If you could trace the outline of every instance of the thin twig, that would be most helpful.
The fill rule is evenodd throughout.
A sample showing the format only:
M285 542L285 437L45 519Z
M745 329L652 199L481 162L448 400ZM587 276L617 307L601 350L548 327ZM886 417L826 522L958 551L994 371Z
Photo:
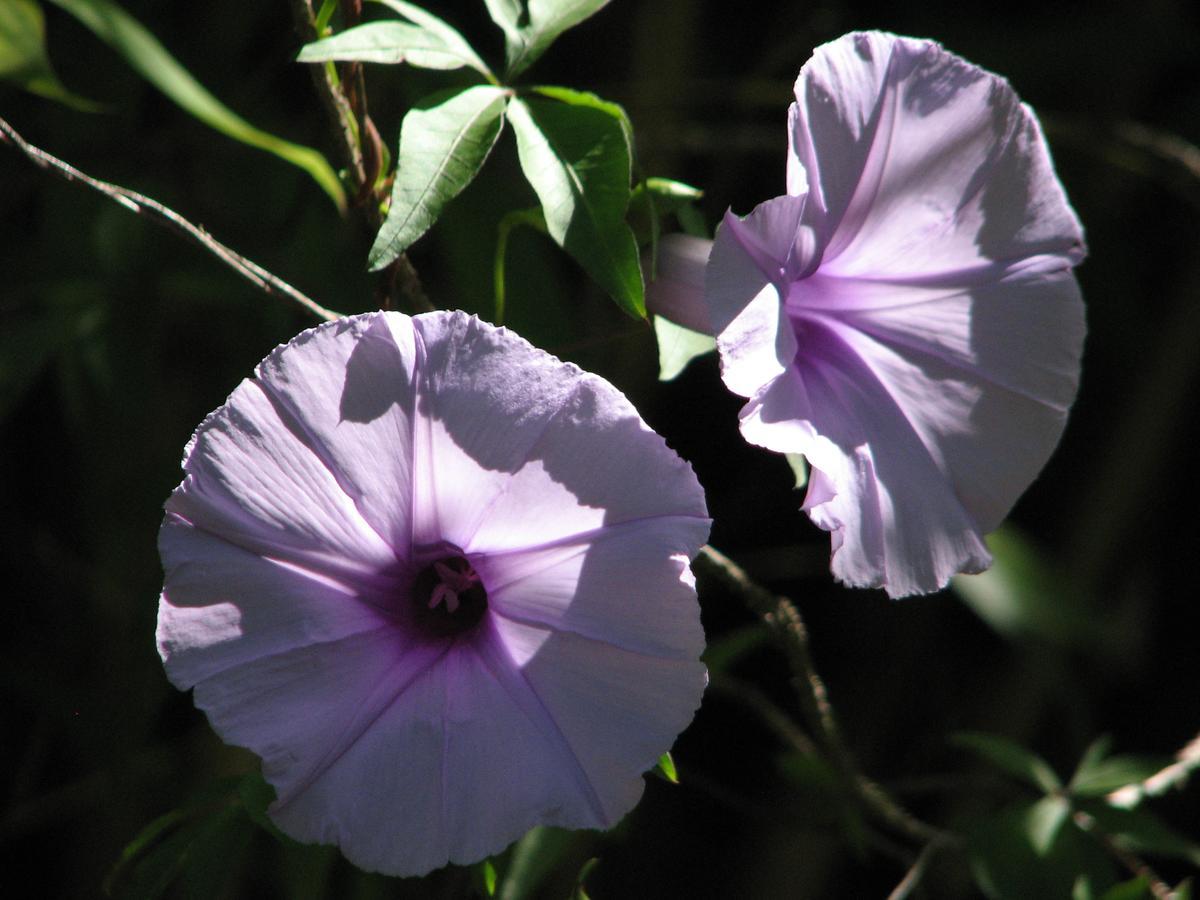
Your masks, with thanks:
M906 873L904 877L888 896L887 900L906 900L922 879L934 854L944 845L939 841L931 841L924 846L915 861Z
M210 252L261 290L271 295L298 303L315 315L326 320L337 319L340 314L326 308L268 271L215 239L205 230L159 202L135 191L93 178L53 155L29 143L4 119L0 118L0 142L10 143L40 168L74 183L83 184L108 197L133 212L180 233Z
M819 736L836 769L865 808L898 832L924 845L932 841L951 843L954 837L915 818L877 784L860 772L841 735L824 683L816 671L811 654L806 626L797 608L788 598L772 593L757 583L738 565L711 546L705 545L695 561L696 572L715 578L740 597L771 629L788 658L799 700L810 725Z
M339 79L332 64L311 64L313 84L328 120L351 186L349 193L365 230L373 238L383 221L380 209L381 196L375 190L383 190L379 177L383 152L379 132L367 113L366 93L360 64L351 64ZM435 308L424 291L419 276L407 255L402 253L382 270L378 302L382 308L400 307L414 313L429 311ZM318 39L311 0L291 0L290 5L295 26L300 36L306 43ZM341 5L349 26L361 13L361 3L356 0L344 0Z
M1160 877L1151 866L1135 854L1119 845L1111 836L1101 829L1095 819L1084 811L1078 811L1073 814L1073 820L1079 828L1093 837L1106 851L1132 874L1146 879L1149 892L1158 900L1171 900L1173 895L1170 885Z

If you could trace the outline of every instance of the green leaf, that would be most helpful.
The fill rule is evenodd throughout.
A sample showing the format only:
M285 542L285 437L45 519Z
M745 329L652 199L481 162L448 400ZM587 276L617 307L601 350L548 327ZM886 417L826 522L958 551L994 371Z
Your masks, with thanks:
M415 67L439 70L450 70L469 65L469 61L444 42L439 36L421 27L406 23L386 21L362 24L332 36L305 45L297 56L297 61L307 63L351 60L387 64L407 63Z
M711 352L716 349L716 341L714 337L685 328L661 316L655 315L653 321L658 348L659 368L659 381L670 381L677 377L693 359Z
M574 900L591 900L585 889L585 882L590 876L599 863L599 858L593 857L583 863L576 877Z
M1098 900L1145 900L1152 897L1149 888L1149 879L1143 875L1112 886L1100 896Z
M951 736L951 742L957 746L973 751L1006 773L1046 793L1061 791L1061 782L1051 767L1043 759L1010 739L995 735L973 732L961 732Z
M548 232L614 299L622 309L635 318L645 318L644 289L635 239L624 219L629 200L630 159L626 132L618 120L597 107L530 98L513 100L509 108L509 119L516 134L521 168L541 202Z
M552 827L539 826L529 832L513 846L508 866L498 892L499 900L524 900L535 896L537 891L567 854L577 839L577 833Z
M306 171L329 196L341 211L346 208L345 195L338 177L323 155L316 150L289 142L252 126L222 104L173 58L155 37L119 6L109 0L49 0L73 16L121 55L132 68L184 110L207 125L233 139L268 152Z
M447 51L463 60L464 64L483 74L493 84L497 83L495 76L462 35L446 22L422 8L404 0L372 0L388 7L410 21L440 39Z
M669 751L661 755L652 771L656 774L672 784L680 784L676 768L672 757Z
M0 6L0 79L14 82L23 89L46 98L60 102L86 112L100 111L102 106L72 93L61 82L52 67L45 48L45 24L40 6L33 0L5 0Z
M237 790L243 808L250 820L268 833L280 843L289 846L299 846L299 842L283 833L267 814L267 809L276 798L275 789L257 772L246 775L238 784Z
M795 489L799 490L803 489L807 486L809 475L809 466L805 457L801 454L785 454L785 458L793 474L795 481Z
M1185 860L1195 866L1200 866L1200 845L1179 834L1155 816L1143 809L1119 809L1099 801L1080 802L1079 807L1094 819L1099 830L1107 835L1120 847L1138 853L1147 853Z
M1066 798L1061 796L1048 796L1042 798L1030 807L1026 820L1027 834L1035 853L1043 857L1049 853L1068 818L1071 812L1070 805Z
M443 93L424 99L405 115L401 128L396 172L388 214L369 253L368 264L373 271L389 264L430 228L445 205L462 191L476 176L493 146L502 128L507 93L504 89L486 85L476 85L447 95Z
M640 245L650 243L656 264L657 244L660 236L662 220L671 215L678 216L681 211L692 206L702 195L702 191L681 182L660 178L647 178L635 186L631 195L628 218Z
M739 627L716 639L710 640L702 656L702 660L711 673L718 673L726 671L748 654L769 643L770 632L760 622Z
M493 861L489 858L479 864L479 872L487 897L495 896L497 884L497 872Z
M507 67L506 80L510 82L545 52L554 40L565 31L587 19L608 4L609 0L528 0L527 4L519 0L485 0L490 16L505 34Z
M989 814L966 829L966 849L972 873L984 894L989 897L1010 900L1068 897L1078 894L1085 897L1106 889L1116 881L1114 866L1098 843L1069 822L1060 829L1048 853L1040 856L1031 845L1029 825L1032 803Z
M1085 598L1046 561L1035 546L1014 526L1007 523L987 537L987 545L994 558L993 566L981 574L955 576L951 586L976 614L1000 634L1011 637L1032 635L1066 646L1096 646L1105 636L1103 624L1090 610Z
M1162 769L1167 762L1159 758L1130 755L1118 755L1086 764L1081 762L1068 787L1071 794L1084 797L1104 795L1130 784L1141 782Z

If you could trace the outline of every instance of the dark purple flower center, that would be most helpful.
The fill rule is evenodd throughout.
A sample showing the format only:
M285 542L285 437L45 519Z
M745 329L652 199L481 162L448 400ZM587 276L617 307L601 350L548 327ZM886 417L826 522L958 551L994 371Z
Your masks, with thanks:
M412 595L414 621L418 628L433 637L451 637L469 631L478 625L487 609L487 593L478 575L468 560L461 556L446 556L431 563L418 573L413 584Z

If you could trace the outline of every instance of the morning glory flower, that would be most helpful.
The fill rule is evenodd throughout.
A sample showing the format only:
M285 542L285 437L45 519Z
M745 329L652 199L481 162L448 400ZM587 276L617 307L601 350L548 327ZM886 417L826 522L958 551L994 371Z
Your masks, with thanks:
M832 570L847 585L884 588L892 597L937 590L956 572L980 572L992 562L982 536L997 526L1054 451L1076 392L1085 326L1080 292L1071 270L1085 255L1081 228L1057 180L1038 121L1006 82L927 41L874 32L850 34L817 49L798 77L790 113L787 194L762 203L744 218L727 213L706 258L693 239L663 241L666 281L649 292L650 306L685 326L704 319L681 308L702 305L718 341L723 379L731 390L749 399L739 417L743 437L772 451L805 456L812 469L803 508L817 525L832 533ZM704 265L704 290L689 290Z
M710 522L696 477L610 384L534 348L513 333L459 313L434 312L413 318L387 311L338 320L305 332L270 355L197 430L184 455L185 478L169 499L159 539L166 577L159 609L157 644L172 684L189 690L222 739L256 752L277 795L269 815L284 832L301 841L331 843L362 868L397 875L423 874L446 863L471 863L498 852L534 825L610 828L638 802L643 776L691 720L704 688L703 635L689 562L707 538Z

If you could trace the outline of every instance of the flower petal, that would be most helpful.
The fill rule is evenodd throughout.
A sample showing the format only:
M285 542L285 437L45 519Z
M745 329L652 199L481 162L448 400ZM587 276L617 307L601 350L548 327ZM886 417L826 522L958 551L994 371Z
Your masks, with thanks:
M649 770L690 722L699 703L707 680L705 668L698 660L669 659L624 650L571 633L558 632L497 617L493 620L498 634L533 698L550 716L594 790L603 814L586 827L611 827L638 801L643 789L641 774Z
M784 268L804 210L804 198L783 197L759 205L744 220L728 212L717 231L706 272L706 296L712 325L718 337L722 377L729 389L749 398L762 386L785 371L795 357L796 341L781 301L787 290Z
M441 792L445 671L441 664L449 649L409 643L398 629L387 628L264 658L221 672L195 686L195 701L224 741L248 748L263 758L263 776L275 787L278 799L269 812L285 832L301 841L337 844L355 864L395 874L425 872L446 863L450 838L443 824Z
M646 282L646 310L693 331L711 335L715 332L710 325L708 308L704 297L705 269L713 241L684 234L670 234L662 237L658 244L657 265L653 279Z
M201 423L184 454L185 479L166 502L167 511L244 549L347 577L372 573L396 561L393 549L364 519L325 458L315 450L290 412L279 405L259 380L244 380L222 406Z
M915 378L906 386L911 392L897 399L895 382L884 382L872 367L882 354L862 345L862 335L835 323L812 322L803 365L769 386L743 409L742 430L747 439L779 452L803 452L814 469L805 507L816 525L833 532L833 574L855 587L883 587L893 597L936 590L958 571L980 571L991 562L977 524L954 493L936 442L926 443L930 422L952 429L957 422L967 429L978 388L968 383Z
M911 304L901 304L842 317L857 333L852 338L937 459L963 505L983 534L997 527L1052 454L1065 427L1069 408L1077 392L1085 324L1077 281L1068 271L1045 277L991 285ZM951 416L957 394L963 404Z
M330 470L363 517L403 558L407 557L411 534L411 458L414 393L412 383L416 355L411 320L399 314L371 313L310 329L263 360L256 372L260 384L281 409L294 418L298 433Z
M166 574L158 615L157 644L172 684L185 690L225 669L308 645L330 641L382 627L387 621L379 612L357 598L355 589L328 577L282 561L258 556L200 530L169 513L159 534L159 546Z
M876 32L850 34L818 49L797 79L790 134L791 171L803 170L813 204L816 229L825 247L821 268L825 274L899 278L935 277L988 267L991 262L1045 256L1058 257L1060 269L1078 262L1083 256L1082 231L1053 172L1045 142L1033 113L1023 105L1006 81L955 56L934 43Z
M694 580L687 564L707 538L709 527L707 519L676 517L656 517L602 528L590 540L482 557L475 564L489 591L489 603L494 613L515 621L579 635L630 651L665 657L696 660L703 650L704 637L696 611Z
M418 529L428 541L448 541L473 554L535 547L607 525L644 517L678 515L708 519L703 496L690 467L647 428L627 399L606 382L537 350L512 334L459 314L414 320L426 355L421 367L417 461Z

